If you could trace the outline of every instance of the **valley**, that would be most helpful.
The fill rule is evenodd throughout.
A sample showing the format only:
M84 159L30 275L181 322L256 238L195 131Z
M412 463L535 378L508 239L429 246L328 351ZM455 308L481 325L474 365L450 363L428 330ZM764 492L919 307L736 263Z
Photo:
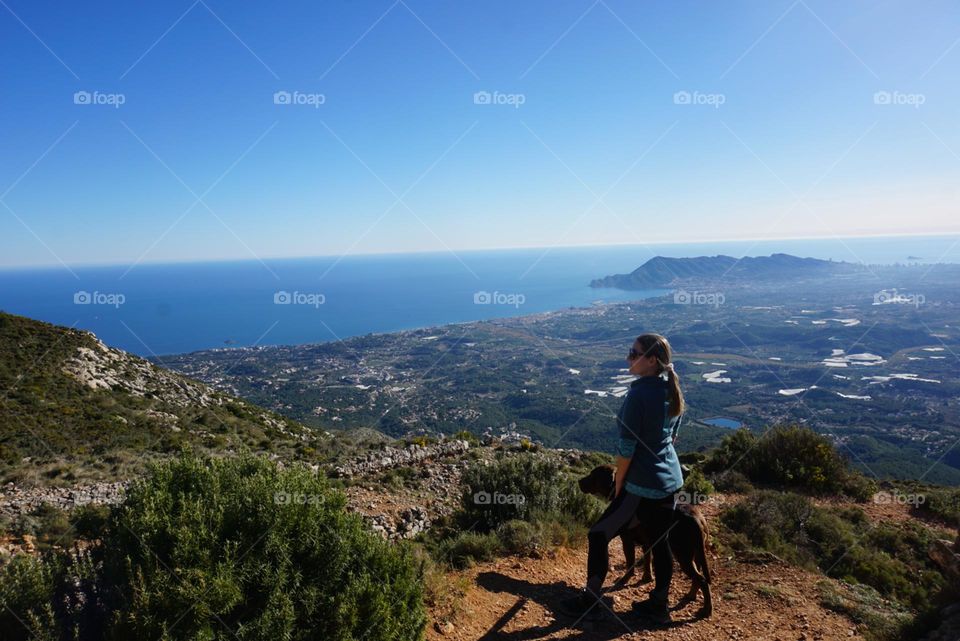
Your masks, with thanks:
M548 446L613 451L613 417L631 378L625 371L625 353L635 335L651 330L667 335L674 347L676 364L689 405L678 447L689 452L714 446L729 428L707 424L704 419L726 417L756 431L778 423L800 423L830 436L851 462L869 476L904 478L951 484L960 483L960 368L960 302L957 289L960 271L955 265L873 267L789 280L715 279L696 282L658 298L387 334L374 334L321 344L212 350L159 358L158 363L309 426L337 432L366 426L396 437L410 433L520 434Z

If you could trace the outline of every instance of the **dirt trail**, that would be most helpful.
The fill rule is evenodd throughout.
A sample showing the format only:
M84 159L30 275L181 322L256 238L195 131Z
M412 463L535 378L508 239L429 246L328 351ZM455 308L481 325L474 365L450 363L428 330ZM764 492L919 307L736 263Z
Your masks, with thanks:
M756 564L712 557L714 612L710 619L697 619L701 599L673 613L674 624L666 628L648 629L630 613L631 604L646 597L653 584L639 585L635 581L623 588L609 593L613 598L613 612L605 612L602 621L569 627L575 621L555 611L556 604L584 582L586 550L560 550L551 558L535 559L511 557L484 564L453 576L450 580L465 579L470 585L456 616L449 622L431 622L427 640L490 641L567 640L594 641L654 639L715 641L719 639L819 640L863 638L855 624L844 617L819 606L817 582L824 577L775 561ZM672 587L671 603L677 603L690 584L677 567ZM611 585L622 574L623 556L616 545L611 545L611 560L614 568L606 584Z

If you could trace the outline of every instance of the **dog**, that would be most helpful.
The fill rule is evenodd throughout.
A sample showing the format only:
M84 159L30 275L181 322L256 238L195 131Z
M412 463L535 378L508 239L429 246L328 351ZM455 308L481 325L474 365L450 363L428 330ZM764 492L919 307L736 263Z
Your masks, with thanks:
M703 592L704 603L699 614L705 617L712 615L712 597L710 589L710 573L706 556L707 526L703 516L694 505L677 505L675 525L669 530L668 539L674 556L684 572L692 582L691 590L678 602L677 608L696 600L698 593ZM635 516L620 535L626 562L626 573L617 581L616 585L625 585L634 575L636 563L636 547L640 544L642 551L643 575L640 582L649 582L651 578L651 547L654 541L643 523ZM595 468L586 476L578 481L579 488L583 493L593 495L605 501L612 502L615 488L615 468L611 465L603 465Z

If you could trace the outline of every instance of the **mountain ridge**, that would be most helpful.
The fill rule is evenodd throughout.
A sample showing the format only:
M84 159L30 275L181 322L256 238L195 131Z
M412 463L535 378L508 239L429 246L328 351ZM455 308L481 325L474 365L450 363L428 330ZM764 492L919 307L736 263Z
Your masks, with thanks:
M679 285L694 281L724 279L751 279L762 280L827 276L837 274L847 274L861 271L863 267L854 263L795 256L784 253L775 253L768 256L744 257L740 258L724 255L689 257L654 256L629 274L616 274L592 280L589 285L594 288L614 288L628 290L644 289Z

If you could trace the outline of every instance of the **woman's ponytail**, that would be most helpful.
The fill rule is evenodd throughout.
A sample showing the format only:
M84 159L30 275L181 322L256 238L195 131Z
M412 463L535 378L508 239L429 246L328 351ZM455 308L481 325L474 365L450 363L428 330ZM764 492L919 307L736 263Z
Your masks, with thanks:
M664 336L650 333L639 336L637 340L642 349L642 353L656 356L660 369L660 374L666 374L668 385L669 416L675 417L685 412L685 403L678 376L673 366L672 359L672 350L668 341Z
M672 366L667 369L667 379L669 387L668 393L669 403L669 416L675 417L681 414L685 411L685 403L682 391L680 385L678 375Z

